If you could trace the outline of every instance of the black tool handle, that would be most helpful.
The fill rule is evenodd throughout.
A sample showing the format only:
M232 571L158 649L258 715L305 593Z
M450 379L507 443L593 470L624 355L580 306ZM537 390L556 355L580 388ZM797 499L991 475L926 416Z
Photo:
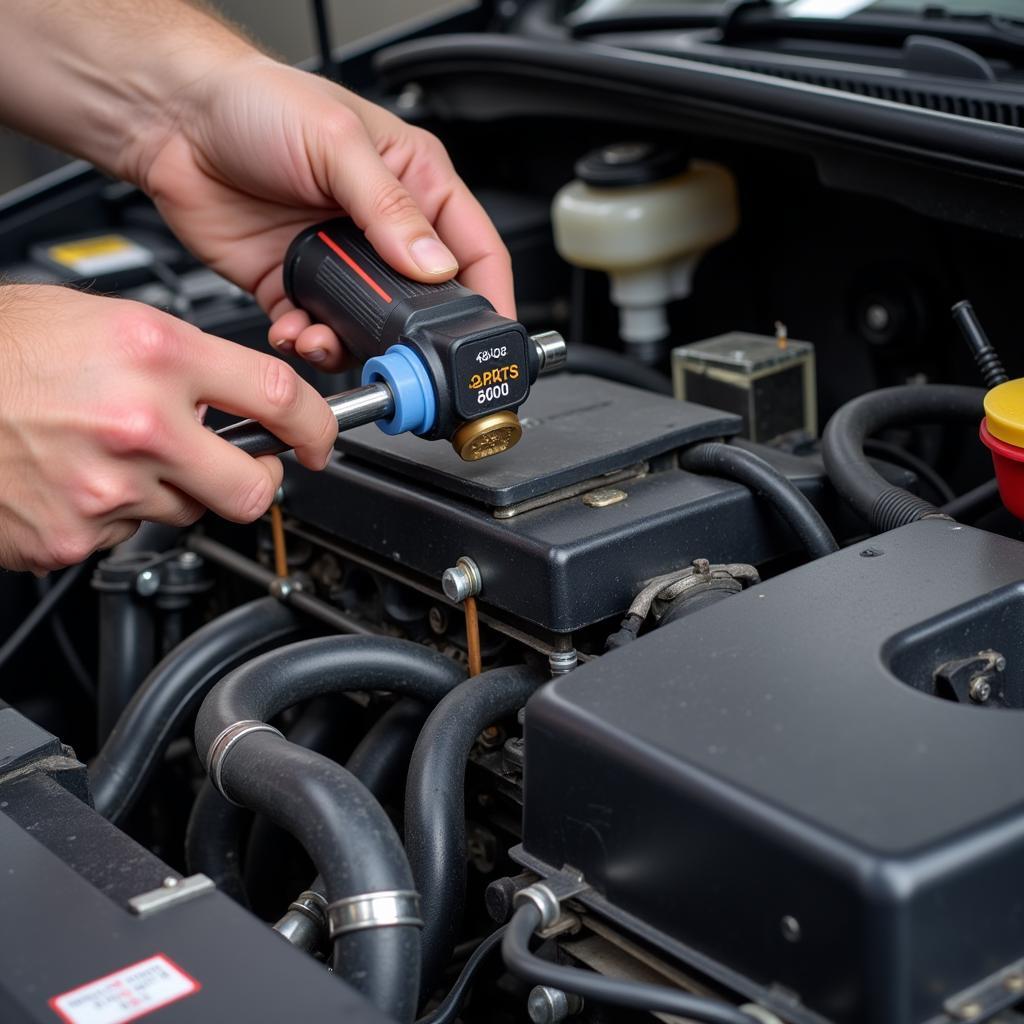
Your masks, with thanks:
M431 320L444 316L444 307L451 304L453 315L466 309L466 299L474 299L480 306L491 309L487 301L452 281L434 285L411 280L390 267L377 253L358 227L349 218L340 218L306 228L291 244L285 258L284 280L287 293L294 304L309 313L313 320L330 326L354 355L362 361L381 354L402 337L413 314L429 310Z
M218 436L228 441L246 453L254 457L265 455L278 455L290 450L290 446L257 421L250 419L235 422L217 431Z

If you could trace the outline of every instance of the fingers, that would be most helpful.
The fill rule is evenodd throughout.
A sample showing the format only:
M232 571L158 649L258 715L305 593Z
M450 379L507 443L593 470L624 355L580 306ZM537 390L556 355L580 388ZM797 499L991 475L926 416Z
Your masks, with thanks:
M271 326L268 333L269 344L283 354L295 353L325 372L338 372L345 368L348 360L343 344L327 325L311 325L308 315L302 311L293 309L280 316Z
M205 507L197 501L174 486L164 483L158 483L146 500L127 513L137 519L179 527L191 526L201 518L205 511Z
M371 141L358 115L348 110L340 111L320 143L322 171L329 194L361 227L376 250L392 267L413 279L429 283L447 280L459 269L456 258L439 237L411 194L384 162Z
M187 451L166 471L168 483L193 501L232 522L251 523L265 513L272 503L283 478L283 467L279 459L269 456L254 459L197 424L183 424L182 439L187 443Z
M468 288L485 296L501 315L514 319L516 315L512 272L509 254L497 230L479 202L452 170L453 180L450 194L440 206L435 223L440 234L447 242L458 259L460 267L459 282Z
M337 431L337 422L324 399L284 361L249 350L224 340L196 332L194 339L196 372L194 402L205 402L224 411L258 420L294 449L301 463L311 469L321 470L329 458Z

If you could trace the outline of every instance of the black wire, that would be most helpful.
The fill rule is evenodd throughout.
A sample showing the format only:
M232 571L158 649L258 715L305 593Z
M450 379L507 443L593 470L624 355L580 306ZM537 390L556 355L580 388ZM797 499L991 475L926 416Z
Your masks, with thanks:
M416 1024L451 1024L456 1019L467 992L473 982L475 974L485 959L500 943L507 928L503 926L484 939L476 948L467 961L453 986L445 998L434 1010L417 1020Z
M668 1013L708 1024L755 1024L755 1017L727 1003L693 995L674 988L610 977L593 972L549 962L532 954L529 949L529 940L541 921L540 910L534 904L523 904L506 927L502 943L502 953L506 966L511 973L532 984L550 986L596 1002L654 1013Z
M89 562L84 562L65 570L57 581L20 624L0 648L0 670L10 660L40 624L59 603L85 570Z
M50 616L49 626L59 649L73 678L82 691L91 699L96 698L96 683L82 661L59 612L55 611ZM37 581L37 592L41 600L53 587L48 577Z
M866 453L876 455L913 472L933 490L938 504L943 504L954 500L955 492L936 470L917 455L898 445L876 439L870 439L865 442L864 449Z
M940 511L956 520L968 520L977 519L982 515L999 507L1001 498L996 480L989 480L942 505Z
M320 71L323 76L333 81L337 81L337 69L333 58L331 34L325 0L312 0L318 46L321 64Z

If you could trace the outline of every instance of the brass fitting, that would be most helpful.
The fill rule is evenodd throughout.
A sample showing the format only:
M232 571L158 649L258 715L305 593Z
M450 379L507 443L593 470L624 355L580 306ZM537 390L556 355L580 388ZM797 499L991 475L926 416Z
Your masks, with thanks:
M519 441L522 435L522 427L518 416L514 412L506 410L490 414L462 424L453 434L451 442L456 453L465 461L475 461L507 451Z

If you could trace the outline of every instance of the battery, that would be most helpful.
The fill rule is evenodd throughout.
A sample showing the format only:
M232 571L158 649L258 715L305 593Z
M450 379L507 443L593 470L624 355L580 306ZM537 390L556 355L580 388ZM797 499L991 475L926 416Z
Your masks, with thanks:
M742 436L761 443L767 443L783 435L800 432L810 438L817 434L817 413L814 347L810 342L788 339L784 333L771 337L741 332L732 332L672 350L673 390L677 398L736 413L743 418Z

